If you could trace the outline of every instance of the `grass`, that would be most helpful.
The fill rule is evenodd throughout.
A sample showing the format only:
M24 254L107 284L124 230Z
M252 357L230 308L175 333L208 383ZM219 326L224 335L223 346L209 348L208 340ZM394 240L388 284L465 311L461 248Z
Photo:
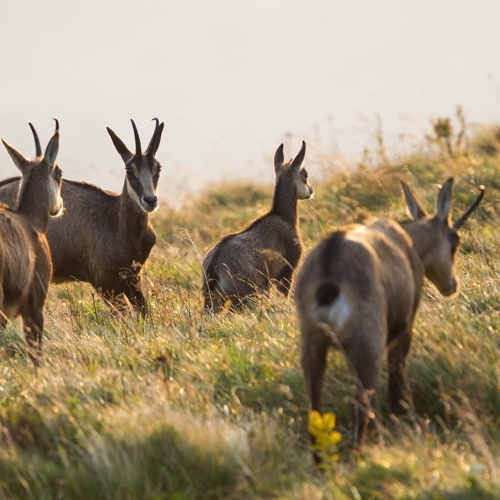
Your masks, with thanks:
M391 420L386 403L386 373L381 378L375 406L376 418L361 456L353 457L342 444L349 440L350 401L354 388L347 366L338 354L330 354L324 393L325 410L336 414L336 430L343 436L337 461L320 473L312 464L307 435L307 403L298 357L299 331L293 302L273 294L245 313L211 318L201 314L201 260L207 248L224 232L236 230L269 207L271 186L223 185L213 186L180 211L162 208L153 221L160 239L149 260L143 277L152 315L145 322L113 315L85 284L52 286L47 303L43 366L35 370L26 355L19 322L11 323L0 340L0 498L185 499L352 499L500 499L500 288L497 271L500 173L497 130L489 130L471 141L470 150L420 153L394 164L362 165L353 173L330 173L318 182L310 171L317 198L300 204L301 228L307 249L331 228L369 213L405 218L398 180L401 176L414 185L430 212L435 202L435 184L455 175L455 215L466 209L481 183L488 187L484 203L463 230L457 265L463 291L448 301L426 283L407 369L408 389L414 401L402 421Z

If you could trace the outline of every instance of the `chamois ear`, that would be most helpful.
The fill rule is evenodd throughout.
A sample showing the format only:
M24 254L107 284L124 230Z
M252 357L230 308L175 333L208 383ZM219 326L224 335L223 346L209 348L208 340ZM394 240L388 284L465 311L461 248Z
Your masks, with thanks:
M54 165L58 153L59 143L59 133L57 129L56 131L50 140L46 148L44 156L45 159L50 166Z
M31 162L26 158L18 151L6 141L2 138L2 142L7 151L11 157L14 163L24 176L27 169L28 164Z
M110 127L106 127L107 131L111 138L115 147L115 148L122 158L126 165L132 158L134 156L123 142Z
M297 171L299 171L304 159L305 155L306 145L305 141L302 141L302 145L300 150L296 157L294 159L291 165L291 169L294 174L299 172Z
M284 154L283 150L284 146L282 143L275 152L274 161L275 172L277 172L282 166L284 162Z
M427 214L425 210L414 195L410 187L403 181L400 182L402 186L408 211L411 216L416 220L426 218Z
M452 203L452 190L454 179L451 177L445 181L439 192L437 203L437 211L436 216L439 220L445 224L449 225L450 221L450 214Z

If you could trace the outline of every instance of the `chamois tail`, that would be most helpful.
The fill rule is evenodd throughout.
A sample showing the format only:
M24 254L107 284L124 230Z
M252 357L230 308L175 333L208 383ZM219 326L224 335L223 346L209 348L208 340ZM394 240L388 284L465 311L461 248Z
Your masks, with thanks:
M337 298L339 296L340 290L339 286L335 283L331 281L329 281L321 284L316 291L316 302L319 307L327 306L333 303Z
M352 302L349 298L349 294L346 289L339 284L331 280L325 281L318 286L315 296L315 305L314 305L316 320L320 322L328 324L335 332L339 333L351 318L353 311L353 306Z

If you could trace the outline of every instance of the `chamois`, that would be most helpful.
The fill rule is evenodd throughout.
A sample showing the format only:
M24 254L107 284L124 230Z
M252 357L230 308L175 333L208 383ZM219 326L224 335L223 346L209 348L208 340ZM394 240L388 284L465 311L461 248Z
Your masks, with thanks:
M272 206L269 212L255 220L240 232L226 235L207 253L203 263L203 285L204 307L207 312L214 313L220 312L226 302L230 301L232 309L240 308L258 293L269 291L271 283L275 282L279 291L288 297L291 285L293 273L299 261L302 251L302 244L298 224L297 199L310 199L313 195L313 188L308 182L308 172L301 166L305 155L306 145L302 140L302 146L295 159L284 162L283 143L278 148L273 159L276 178Z
M135 153L132 153L111 128L107 130L117 151L124 161L126 173L124 186L121 194L105 190L89 183L63 180L62 193L65 209L62 217L50 221L47 236L51 250L54 270L53 282L80 281L89 282L108 302L121 311L126 309L125 295L136 310L144 317L147 312L146 300L142 291L140 272L156 240L156 235L149 221L149 213L157 209L158 203L156 192L161 167L155 156L159 146L164 125L156 119L155 129L146 151L142 152L140 139L135 123L131 119L135 140ZM0 185L0 200L12 205L17 197L18 179L10 179Z
M43 157L37 134L33 125L29 123L34 137L36 148L36 157L33 161L26 158L2 138L2 142L14 163L22 173L19 196L16 208L10 208L6 205L0 203L0 328L4 328L8 320L21 315L23 322L23 328L28 347L28 353L34 363L38 366L41 353L44 322L43 310L52 272L52 266L49 246L45 235L50 216L57 216L62 212L63 202L60 194L62 170L55 164L59 145L58 123L56 119L56 129L46 148Z
M308 255L298 275L295 293L301 332L301 365L312 410L321 411L321 395L328 347L341 348L356 378L358 389L353 405L352 448L359 449L363 444L384 351L387 350L389 383L388 394L391 411L398 416L404 407L404 365L411 345L413 323L419 302L425 275L445 297L457 293L458 282L454 272L454 260L459 241L459 229L478 205L484 194L484 187L470 208L454 224L450 223L453 178L449 178L439 191L436 216L427 215L407 184L402 184L408 210L413 219L399 223L383 218L369 220L364 223L341 227L322 240Z

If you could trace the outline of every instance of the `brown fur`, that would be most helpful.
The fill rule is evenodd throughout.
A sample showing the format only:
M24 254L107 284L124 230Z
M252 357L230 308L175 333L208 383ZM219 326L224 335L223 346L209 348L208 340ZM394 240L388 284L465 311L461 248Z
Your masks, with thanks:
M307 180L307 172L301 166L305 153L305 142L295 160L284 163L282 144L275 153L275 165L276 181L273 202L270 212L250 223L242 232L226 235L207 253L203 263L203 290L205 311L214 313L219 312L226 301L230 300L233 307L240 307L257 293L268 291L272 282L276 283L279 291L288 296L291 285L293 273L299 261L302 251L302 244L298 226L297 199L309 199L314 193Z
M51 256L45 234L49 216L59 214L62 209L62 201L60 197L61 171L54 163L58 148L59 135L57 130L48 145L44 157L39 156L33 161L28 160L2 139L7 150L18 167L23 172L17 208L13 209L0 203L0 326L5 327L7 320L22 315L23 327L31 358L38 365L41 349L44 323L43 310L52 272Z
M321 395L328 348L341 348L357 379L358 391L353 407L352 448L358 448L362 445L371 412L371 400L375 392L384 354L387 350L389 378L389 401L391 410L396 414L400 413L404 404L404 366L411 342L413 322L419 303L424 276L431 280L442 294L448 296L457 292L457 281L454 275L453 262L459 240L456 227L449 224L453 179L449 179L440 191L436 216L428 216L404 182L403 187L408 207L415 220L398 223L385 219L377 219L342 228L321 241L306 258L297 278L296 298L302 336L301 363L312 410L321 411Z
M57 283L69 281L83 281L91 283L96 290L115 307L123 312L127 307L123 298L127 297L135 309L143 315L147 313L147 304L142 290L140 273L157 238L149 219L149 213L157 208L156 190L161 167L154 156L159 146L164 124L156 122L156 128L147 150L142 154L137 130L132 120L136 143L136 150L133 154L111 129L107 129L119 154L125 163L126 177L121 194L104 190L92 184L64 180L62 186L62 196L65 206L64 215L49 222L47 235L52 254L54 270L53 281ZM0 200L9 203L14 203L18 183L14 180L0 185Z

